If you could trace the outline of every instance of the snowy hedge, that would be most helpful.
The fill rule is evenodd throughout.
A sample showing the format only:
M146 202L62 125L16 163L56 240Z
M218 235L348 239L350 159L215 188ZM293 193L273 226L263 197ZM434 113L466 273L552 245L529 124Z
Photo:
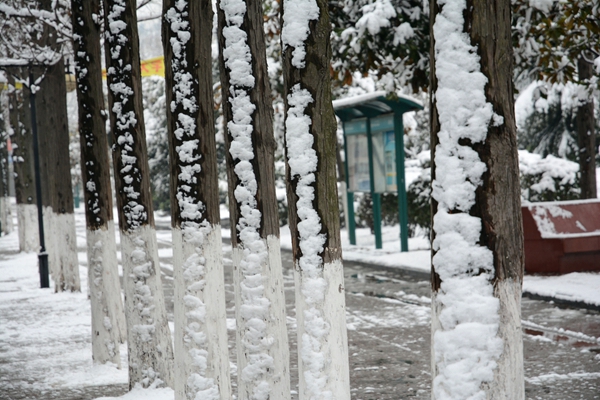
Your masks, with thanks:
M544 158L538 154L530 153L525 150L519 150L519 161L521 192L521 200L533 202L567 200L579 198L580 191L578 179L579 166L577 163L550 155Z

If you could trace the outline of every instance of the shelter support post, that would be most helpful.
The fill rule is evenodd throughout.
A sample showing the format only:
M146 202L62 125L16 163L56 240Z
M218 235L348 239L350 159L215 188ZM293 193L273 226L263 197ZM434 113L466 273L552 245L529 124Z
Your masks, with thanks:
M355 229L356 227L354 211L354 193L350 191L349 173L348 156L348 152L346 135L343 135L344 143L344 153L345 157L344 162L345 175L346 189L346 198L347 207L346 211L348 214L346 217L347 224L346 228L348 232L349 242L352 245L356 245L356 236ZM344 129L345 131L345 124Z
M371 119L367 117L367 133L368 151L369 169L370 191L372 201L373 223L375 238L375 245L376 249L382 249L381 217L381 197L380 193L376 193L375 186L374 166L373 155L373 140L371 130Z
M394 127L396 154L396 177L398 196L398 204L400 228L400 234L401 252L408 252L408 212L406 187L405 172L404 134L402 113L395 112L394 115Z

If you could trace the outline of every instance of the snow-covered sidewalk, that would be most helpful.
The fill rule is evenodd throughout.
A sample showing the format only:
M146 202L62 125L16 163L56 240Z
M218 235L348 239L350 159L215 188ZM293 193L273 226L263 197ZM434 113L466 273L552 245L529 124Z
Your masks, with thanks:
M27 398L29 392L45 394L48 399L55 399L55 391L63 392L78 389L83 386L99 386L121 384L126 385L128 381L127 369L118 370L112 365L94 365L92 361L92 350L89 340L91 334L90 319L90 304L87 298L87 269L80 265L82 293L54 293L53 289L40 289L37 254L31 253L18 253L18 233L14 232L0 238L0 352L3 359L12 360L8 364L0 363L0 392L10 395L20 394ZM127 349L126 345L121 345L121 356L126 366ZM67 363L71 368L65 370L61 366ZM16 376L20 377L19 381L11 381Z

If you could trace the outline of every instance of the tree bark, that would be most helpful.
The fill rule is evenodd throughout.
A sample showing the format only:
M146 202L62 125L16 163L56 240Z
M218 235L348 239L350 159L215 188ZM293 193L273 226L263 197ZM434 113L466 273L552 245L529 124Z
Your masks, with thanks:
M218 36L220 52L219 61L225 126L226 158L228 170L230 213L236 299L237 342L238 348L238 386L240 399L256 398L261 393L271 398L290 399L289 355L279 237L278 211L275 193L274 154L276 147L273 132L273 114L271 93L267 70L262 5L260 0L249 0L245 2L246 9L238 13L231 9L228 1L220 1L218 9ZM246 56L241 75L237 57L232 52L234 47L244 47Z
M284 93L286 117L286 172L289 219L295 267L299 363L299 398L318 398L329 395L341 399L350 397L347 335L345 315L345 299L340 232L340 218L336 179L337 125L331 99L330 64L331 54L330 40L331 26L329 18L327 0L318 0L309 4L312 12L317 12L306 23L306 39L301 43L293 43L287 35L286 25L292 23L297 18L296 13L308 13L308 10L292 9L293 1L283 2L283 31L282 29ZM303 44L306 52L303 62L296 57ZM314 353L321 353L323 362L315 361ZM324 327L323 332L315 332L314 325ZM306 160L316 163L309 169Z
M0 147L0 219L2 234L7 234L13 231L13 227L9 193L9 185L10 177L9 173L8 146L9 132L7 128L9 116L9 100L7 91L0 89L0 136L1 140Z
M432 338L433 398L453 397L454 378L444 374L454 362L469 363L462 356L443 347L452 335L460 331L463 323L487 325L487 315L480 321L478 313L469 311L474 306L458 294L456 286L469 287L470 295L489 286L495 300L490 301L496 308L497 316L488 316L497 322L498 329L486 346L491 346L482 351L474 341L467 353L474 354L479 351L494 355L496 366L493 370L493 375L483 379L479 388L490 399L524 399L523 360L520 315L521 286L524 267L522 222L520 206L519 176L512 76L513 61L511 39L511 19L510 0L468 0L462 14L457 13L457 3L447 2L440 6L433 1L430 9L432 33L431 112L431 136L433 168L432 181L434 192L454 189L443 184L444 174L464 174L462 170L448 170L448 163L443 164L446 172L438 168L445 154L440 152L448 138L437 135L443 130L445 136L450 128L441 121L441 107L448 108L448 97L440 89L448 91L449 86L446 78L443 89L439 84L442 74L447 74L448 64L440 68L438 56L445 50L438 47L444 38L436 37L437 19L441 18L445 25L450 18L450 10L464 17L462 32L467 34L478 55L480 72L487 81L484 91L486 106L492 106L486 135L483 141L472 139L466 133L458 139L458 151L466 158L466 154L476 154L485 167L480 179L470 178L475 188L474 202L468 211L458 205L448 208L448 198L434 194L432 251L433 259L432 281L433 297ZM470 218L466 223L479 224L479 237L471 238L467 228L455 228L457 235L448 243L448 225L443 225L460 214ZM448 272L448 253L457 252L461 243L474 240L469 254L482 254L479 259L465 258L457 261L454 272ZM447 314L454 307L469 315L469 320L465 322L459 314L451 325ZM473 94L460 87L456 93L469 101ZM486 270L479 260L489 257L491 270ZM480 78L479 70L472 71L475 80ZM465 159L454 156L459 163ZM467 124L464 133L471 127ZM481 297L481 302L488 301Z
M9 92L10 110L10 123L12 131L11 138L13 149L13 163L15 175L15 186L17 209L17 215L19 235L19 245L20 251L29 252L39 252L39 240L37 206L37 198L35 188L35 178L33 154L33 140L29 107L29 94L26 88L16 90L14 78L9 77L9 84L14 88Z
M36 94L37 124L39 135L40 163L42 182L42 197L44 208L44 221L50 270L54 279L56 291L80 291L79 269L77 257L73 196L70 167L69 146L69 137L66 98L66 87L64 75L64 64L62 60L57 63L37 70L45 75Z
M74 56L77 86L82 177L84 185L88 267L88 279L90 291L92 322L92 348L94 361L100 363L112 362L120 367L120 357L119 344L125 341L127 333L119 280L113 212L107 137L104 118L104 101L102 87L102 75L100 41L100 0L72 0L71 6L74 40Z
M597 198L596 165L596 133L594 113L594 98L590 95L586 102L577 108L576 117L576 125L579 149L578 157L580 169L580 177L581 199ZM578 73L580 81L585 81L593 77L593 64L583 56L578 59Z
M140 63L136 11L136 2L132 0L104 0L104 25L107 29L105 43L111 133L113 137L113 160L121 241L125 299L125 311L128 335L129 383L131 389L137 382L145 387L162 383L173 387L173 354L171 336L167 321L164 296L162 289L150 186L142 101Z
M213 19L212 2L208 0L189 2L180 8L175 0L164 0L163 5L163 18L162 33L165 63L167 118L171 172L170 178L173 243L173 262L175 289L175 399L180 400L195 398L228 400L232 397L230 380L221 233L219 207L213 95L212 84L211 43Z

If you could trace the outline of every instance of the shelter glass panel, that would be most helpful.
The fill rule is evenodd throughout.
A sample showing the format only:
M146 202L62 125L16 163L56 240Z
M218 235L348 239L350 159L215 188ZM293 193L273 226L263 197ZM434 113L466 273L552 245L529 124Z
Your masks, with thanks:
M355 134L353 135L346 136L348 156L348 172L349 190L352 192L370 192L370 187L369 164L367 134Z

